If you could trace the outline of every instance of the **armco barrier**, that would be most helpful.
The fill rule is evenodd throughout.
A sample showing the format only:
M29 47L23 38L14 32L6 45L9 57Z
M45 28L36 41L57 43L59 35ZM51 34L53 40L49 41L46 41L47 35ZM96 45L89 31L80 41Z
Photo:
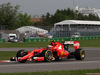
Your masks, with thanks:
M55 38L51 39L45 38L35 38L33 39L25 39L24 42L49 42L53 40L60 42L61 41L65 41L67 39L65 38Z
M5 41L5 39L0 39L0 43L4 43Z
M29 39L25 39L24 42L49 42L53 40L58 42L65 41L72 41L83 40L87 40L100 39L100 36L95 36L93 37L72 37L60 38L54 38L50 39L46 38L37 38Z
M95 36L97 37L93 36L95 37L71 37L70 40L91 40L96 39L100 39L100 36Z

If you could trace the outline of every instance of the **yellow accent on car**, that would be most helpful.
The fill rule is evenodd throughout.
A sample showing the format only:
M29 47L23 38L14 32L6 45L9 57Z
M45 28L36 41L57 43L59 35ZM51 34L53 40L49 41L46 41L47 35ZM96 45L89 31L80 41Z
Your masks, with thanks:
M60 54L62 57L64 53L62 52Z

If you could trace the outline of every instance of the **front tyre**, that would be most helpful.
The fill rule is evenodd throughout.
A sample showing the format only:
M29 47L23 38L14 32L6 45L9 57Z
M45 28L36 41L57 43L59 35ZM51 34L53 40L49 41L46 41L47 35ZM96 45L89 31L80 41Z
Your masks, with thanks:
M44 61L50 62L51 60L52 62L53 53L49 50L45 50L42 52L44 57Z
M29 53L25 50L19 50L16 55L17 59L24 56L28 54ZM19 61L17 62L24 63L28 60L26 58L25 60Z
M75 52L75 59L78 60L83 60L85 57L85 51L82 49L77 49Z

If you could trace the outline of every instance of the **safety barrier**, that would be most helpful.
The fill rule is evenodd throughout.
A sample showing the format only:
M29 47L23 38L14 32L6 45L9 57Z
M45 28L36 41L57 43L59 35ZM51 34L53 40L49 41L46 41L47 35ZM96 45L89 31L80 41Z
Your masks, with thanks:
M0 43L4 43L5 41L5 39L0 39Z
M84 40L94 40L92 39L96 40L94 39L100 39L100 36L96 36L92 37L72 37L60 38L54 38L50 39L46 38L37 38L29 39L25 39L24 42L49 42L53 40L58 42L65 41L71 41Z

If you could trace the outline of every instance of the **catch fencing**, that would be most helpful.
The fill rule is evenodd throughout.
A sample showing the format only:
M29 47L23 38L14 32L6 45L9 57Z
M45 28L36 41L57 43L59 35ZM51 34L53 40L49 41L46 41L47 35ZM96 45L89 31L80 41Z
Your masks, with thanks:
M100 36L100 26L91 26L93 25L85 27L81 26L78 26L74 27L76 26L71 26L69 30L67 26L63 27L58 27L54 28L56 27L46 26L45 26L38 27L46 30L49 30L47 31L54 34L53 37L55 38L59 38L72 37L76 37L74 36L79 37L88 37L92 36L90 37L95 36Z
M54 37L50 38L46 36L50 36L49 35L45 36L45 34L41 36L42 35L38 35L37 31L36 34L32 33L30 29L29 32L30 33L22 33L24 34L17 33L21 36L19 36L22 41L23 39L23 42L49 42L53 40L60 42L61 41L67 41L82 40L87 40L100 39L100 27L98 26L92 26L92 25L87 27L79 26L81 27L75 26L77 27L71 26L71 27L69 30L67 26L65 27L59 27L55 28L52 26L40 26L37 28L41 28L48 31L48 33L52 33L52 36ZM0 43L6 42L7 41L3 38L0 39ZM1 37L1 34L0 36Z
M44 37L40 38L26 38L25 37L24 42L49 42L53 40L60 42L63 41L68 41L83 40L87 40L100 39L100 30L98 26L92 27L91 26L87 28L78 27L78 25L75 29L75 27L72 27L72 29L68 29L67 27L61 28L63 27L58 28L60 27L56 28L48 26L44 26L46 27L43 26L42 27L38 27L46 30L48 30L49 33L53 33L53 38L48 38Z

